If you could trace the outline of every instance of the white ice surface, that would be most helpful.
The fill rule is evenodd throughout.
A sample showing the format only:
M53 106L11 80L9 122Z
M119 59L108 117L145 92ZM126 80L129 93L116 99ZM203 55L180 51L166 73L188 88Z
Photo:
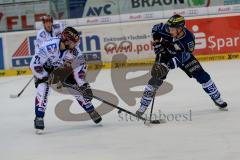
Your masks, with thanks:
M44 135L36 135L33 130L34 108L34 102L35 90L32 83L19 99L10 99L8 95L17 93L27 82L30 78L30 76L0 78L0 160L86 160L90 159L119 160L195 160L240 160L240 154L240 61L222 61L220 62L212 62L202 63L204 67L211 75L222 94L223 99L227 101L229 105L229 112L223 112L219 111L206 94L202 91L201 86L196 83L194 79L189 79L182 71L178 70L171 71L168 77L167 81L174 85L174 90L166 95L156 98L155 103L155 112L160 109L163 113L168 114L188 113L190 109L192 112L192 121L171 121L165 124L148 127L137 121L129 122L123 121L118 117L116 109L103 117L102 125L94 125L91 121L83 122L67 122L59 120L54 113L54 106L66 97L54 92L50 95L48 107L45 119L46 129ZM102 70L95 83L91 85L95 88L108 91L116 95L111 83L109 70ZM133 111L137 110L137 106L129 108L121 100L119 105ZM79 108L79 113L83 110Z

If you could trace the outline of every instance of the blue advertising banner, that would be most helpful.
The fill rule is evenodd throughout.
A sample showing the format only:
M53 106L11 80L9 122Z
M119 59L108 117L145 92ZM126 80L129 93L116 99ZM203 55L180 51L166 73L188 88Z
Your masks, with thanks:
M34 41L36 38L36 36L29 36L27 37L26 37L17 49L12 56L12 66L15 67L28 67L30 64L32 57L34 54Z
M35 52L34 51L35 45L34 47L34 42L36 38L36 36L28 36L23 39L22 40L19 46L17 46L15 51L12 55L12 67L16 68L19 67L28 67L30 64L32 57L33 56ZM80 50L81 50L85 57L86 61L101 61L101 44L99 35L91 34L84 36L83 36L81 32L79 32L81 44L80 42L79 46Z
M72 18L79 18L83 17L84 10L87 0L69 0L68 4L69 6L69 17Z

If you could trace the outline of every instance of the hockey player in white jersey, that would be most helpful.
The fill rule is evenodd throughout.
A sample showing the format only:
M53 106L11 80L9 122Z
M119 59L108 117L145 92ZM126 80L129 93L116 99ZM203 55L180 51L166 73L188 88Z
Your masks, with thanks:
M38 31L37 36L35 42L35 51L36 53L39 47L43 44L43 42L53 37L60 37L63 30L64 30L65 26L63 23L57 22L53 22L53 20L52 16L48 15L44 15L46 16L42 16L41 18L43 26L43 28L42 28Z
M56 37L49 40L45 41L38 51L34 56L31 61L30 67L35 77L35 86L37 90L37 94L35 100L35 113L36 117L34 121L34 125L36 129L40 130L44 130L44 123L43 119L47 105L47 101L49 90L49 78L51 74L59 68L63 68L66 64L70 64L73 72L65 79L71 84L77 86L81 90L81 94L74 95L78 102L82 107L90 116L95 123L99 123L102 119L100 115L96 111L92 103L91 104L92 96L92 91L88 83L85 79L87 67L84 59L83 55L78 48L80 38L77 31L71 27L66 27L62 33L61 39ZM71 65L74 64L74 66Z

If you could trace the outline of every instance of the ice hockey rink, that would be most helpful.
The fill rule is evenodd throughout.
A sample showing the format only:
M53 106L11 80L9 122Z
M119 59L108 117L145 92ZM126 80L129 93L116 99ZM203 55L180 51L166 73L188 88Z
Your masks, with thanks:
M35 90L33 81L20 98L12 99L8 95L18 93L29 80L31 76L8 77L0 78L0 95L1 99L0 110L0 159L3 160L67 160L83 160L88 159L121 160L125 159L132 160L227 160L239 160L240 154L240 106L240 63L236 60L229 61L203 62L202 65L210 74L222 94L222 98L228 102L229 106L229 112L219 111L210 99L203 91L200 85L196 83L194 79L189 79L183 72L178 69L170 72L166 81L173 84L173 90L169 93L155 99L154 112L160 110L166 114L178 114L191 113L191 119L184 121L171 120L164 124L147 126L140 121L133 120L129 121L121 119L116 109L103 116L103 120L100 125L96 125L91 121L87 121L83 122L79 121L73 122L63 121L58 118L55 113L55 106L61 100L68 98L74 99L67 95L62 95L54 91L50 92L49 102L45 119L45 132L41 135L36 135L33 128L34 110L34 102ZM98 76L95 82L91 84L92 88L110 92L116 94L110 78L110 70L102 70ZM119 106L135 112L137 109L140 99L138 98L136 107L127 107L125 103L120 99ZM72 108L72 112L84 112L74 101ZM131 73L131 77L137 76L142 73ZM140 86L136 89L143 90L144 86ZM99 102L93 101L94 104Z

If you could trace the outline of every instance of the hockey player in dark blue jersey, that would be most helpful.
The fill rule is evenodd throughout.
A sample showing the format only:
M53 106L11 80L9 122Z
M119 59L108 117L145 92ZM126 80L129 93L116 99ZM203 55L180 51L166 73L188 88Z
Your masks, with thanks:
M142 116L151 102L156 91L162 84L166 77L170 69L173 69L178 67L182 69L190 78L195 78L198 83L202 85L203 90L210 96L214 103L218 106L220 110L224 110L227 111L227 103L221 99L221 95L213 81L210 76L202 67L199 62L192 53L194 51L195 43L195 38L193 34L185 27L185 18L179 15L174 15L168 20L166 24L161 23L153 26L152 32L154 51L156 55L156 59L151 71L151 78L146 86L140 103L141 103L140 107L135 114Z

